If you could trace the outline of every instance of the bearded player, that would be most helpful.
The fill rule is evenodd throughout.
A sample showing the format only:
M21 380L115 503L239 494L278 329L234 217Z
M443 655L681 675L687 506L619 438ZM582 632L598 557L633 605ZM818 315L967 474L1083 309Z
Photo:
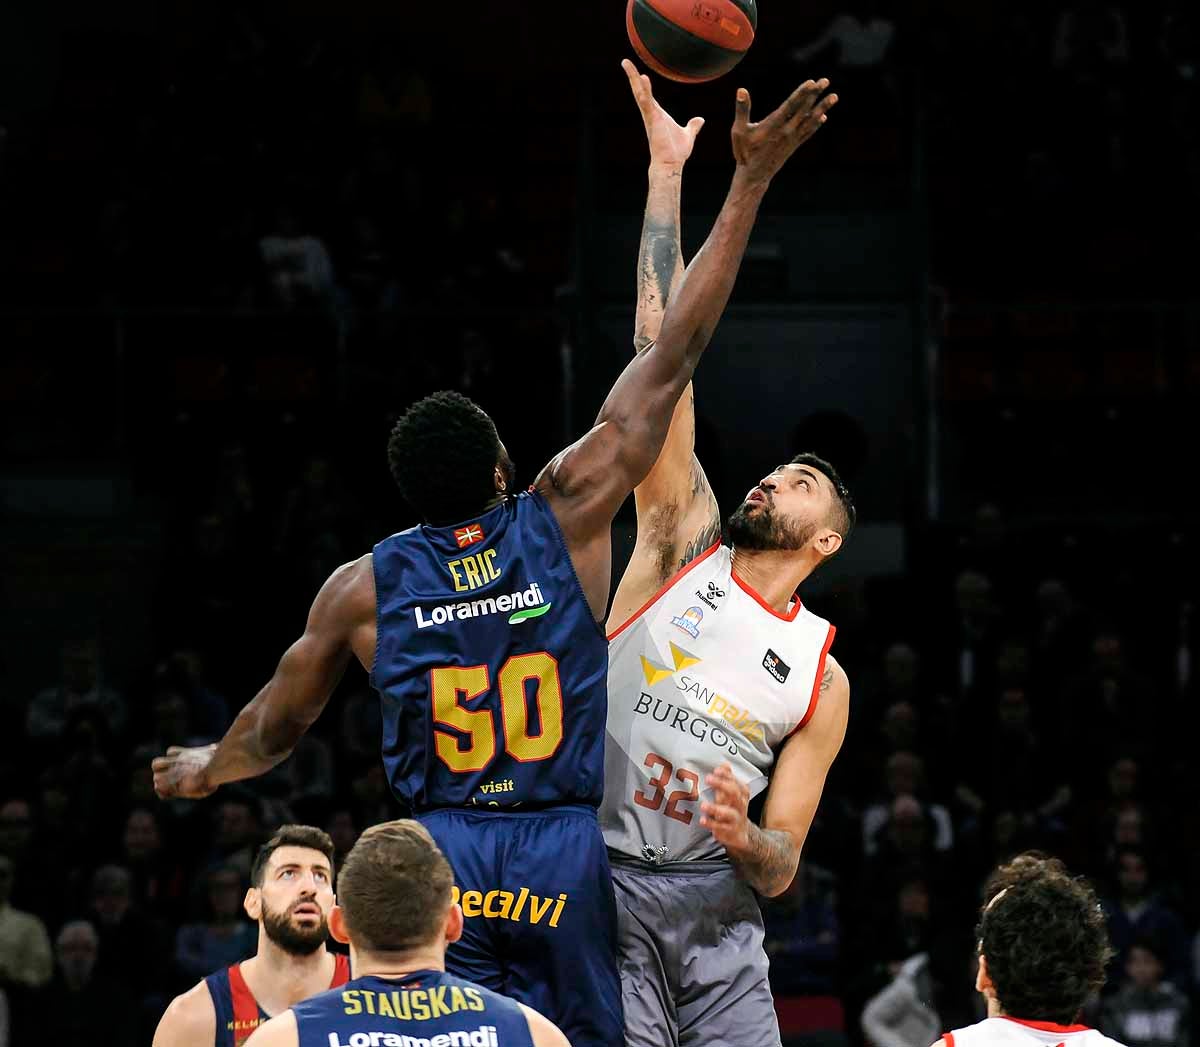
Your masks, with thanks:
M352 657L368 669L382 702L384 764L393 790L430 832L454 869L466 926L446 955L451 972L543 1011L577 1047L608 1047L622 1040L621 985L615 959L616 907L597 813L603 785L608 648L601 626L610 593L612 517L659 457L675 407L726 305L762 198L786 159L823 124L831 100L810 80L761 122L751 123L749 93L739 91L731 139L736 163L727 199L662 321L659 341L628 364L607 396L593 429L547 464L529 491L514 493L513 468L489 416L461 395L444 393L416 404L397 422L388 449L393 475L425 523L385 539L364 557L335 571L315 600L304 636L287 651L273 677L214 748L171 750L152 764L159 795L205 796L222 783L260 775L284 759L320 713Z
M307 998L347 983L350 971L347 957L327 951L328 919L334 904L333 841L324 831L310 826L282 826L258 852L251 871L251 884L243 904L248 915L259 923L259 941L256 956L210 975L171 1003L160 1021L154 1039L155 1047L241 1047L260 1024Z
M845 737L849 692L847 676L828 654L835 628L803 607L796 587L840 549L855 520L853 501L831 465L809 454L769 470L729 520L730 546L722 545L719 508L694 452L694 408L690 384L678 402L662 453L635 493L638 531L634 552L616 594L609 620L610 655L605 794L600 817L610 855L618 907L618 956L622 977L627 1043L636 1047L667 1044L780 1044L755 891L770 897L783 891L792 879L831 764ZM639 260L635 349L650 352L683 270L679 237L680 179L700 121L680 127L656 104L648 78L625 66L651 144L649 188ZM760 824L749 819L749 800L766 790Z

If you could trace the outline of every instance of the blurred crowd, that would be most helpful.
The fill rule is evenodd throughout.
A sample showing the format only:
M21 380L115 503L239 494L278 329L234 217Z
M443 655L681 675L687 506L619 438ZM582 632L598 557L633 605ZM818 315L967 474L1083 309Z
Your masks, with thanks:
M219 4L189 33L92 32L62 38L59 86L48 109L0 136L0 302L4 306L256 308L299 317L286 350L301 353L313 326L348 341L361 395L338 433L315 410L299 440L283 407L243 432L220 413L189 431L181 413L135 434L147 484L161 500L167 545L147 648L120 674L106 658L121 621L57 638L59 658L35 688L4 696L0 757L0 1046L15 1015L32 1015L45 1044L144 1044L171 995L255 947L241 904L253 850L280 822L323 826L344 855L364 827L399 814L379 763L379 704L355 667L296 754L268 777L197 803L160 803L152 792L149 760L168 745L214 740L269 674L326 574L408 520L396 494L380 487L385 409L446 384L485 398L525 474L551 451L558 367L555 328L519 309L550 306L570 275L578 129L561 115L579 109L578 84L547 90L538 73L489 45L488 33L512 32L560 72L570 64L530 5L482 14L450 72L436 67L413 28L357 36L267 13L267 4ZM994 863L1028 846L1046 849L1098 883L1118 955L1086 1018L1131 1047L1187 1047L1200 980L1200 791L1194 771L1194 561L1133 527L1030 525L1016 518L1026 458L981 480L995 495L966 526L911 532L909 574L841 583L811 604L840 627L836 654L852 679L852 723L792 888L765 907L774 986L788 1039L886 1047L926 1047L941 1031L977 1018L972 931L983 877ZM1179 243L1195 245L1200 199L1200 57L1194 7L1175 0L1133 6L1094 0L1044 4L812 5L812 11L770 13L794 30L761 37L781 84L819 66L847 86L825 165L909 176L903 144L914 127L924 136L933 275L955 293L1173 294L1186 272L1155 250L1154 225L1169 220ZM252 365L224 345L204 354L174 353L170 382L201 392ZM613 62L612 91L588 102L624 128L611 163L640 168L645 153ZM275 367L300 399L322 394L328 361L305 372L291 355ZM1114 501L1155 500L1129 476L1114 482Z

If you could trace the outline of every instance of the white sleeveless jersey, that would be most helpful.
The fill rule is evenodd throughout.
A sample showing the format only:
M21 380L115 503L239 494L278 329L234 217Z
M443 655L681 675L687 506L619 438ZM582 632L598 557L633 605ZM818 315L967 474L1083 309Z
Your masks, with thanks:
M835 630L829 623L807 611L796 597L785 616L774 612L732 572L730 547L715 545L676 575L637 615L610 635L604 798L599 812L607 846L622 854L660 863L724 857L724 849L700 823L700 801L713 799L706 776L726 761L754 797L766 787L777 749L815 712L824 664Z
M1066 1025L1037 1021L1026 1021L1004 1017L993 1017L943 1035L944 1047L1124 1047L1119 1042L1105 1036L1098 1031L1082 1025Z

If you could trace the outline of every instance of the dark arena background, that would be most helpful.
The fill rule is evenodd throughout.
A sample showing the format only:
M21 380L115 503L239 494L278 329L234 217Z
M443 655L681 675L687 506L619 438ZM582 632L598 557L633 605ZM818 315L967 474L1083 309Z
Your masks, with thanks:
M622 0L431 4L385 0L21 2L0 4L0 505L0 1044L146 1045L170 997L255 947L239 907L254 847L285 820L326 827L343 855L366 826L400 815L379 763L379 703L356 665L293 758L267 777L196 803L156 800L149 761L169 744L213 741L268 677L329 571L415 521L387 473L389 424L409 402L440 387L466 391L495 417L525 486L553 452L586 430L632 345L635 266L649 152L619 61L629 55ZM1200 39L1195 6L1181 0L858 3L762 0L755 46L733 74L699 87L653 81L675 118L707 118L684 185L684 252L702 243L733 169L728 135L735 87L747 85L762 116L804 78L828 75L842 102L771 187L729 309L697 374L698 450L726 513L776 462L808 449L832 459L856 494L862 524L842 555L804 587L807 604L839 627L834 652L851 679L851 724L791 889L762 908L785 1044L914 1047L923 1007L946 1030L976 1020L973 925L983 876L998 859L1037 846L1096 882L1119 956L1086 1018L1130 1045L1183 1047L1200 974L1200 778L1197 774L1195 455L1200 444ZM1162 984L1130 994L1125 959L1135 940L1158 951ZM613 528L617 571L632 547L632 499ZM904 994L902 961L924 952L929 982ZM63 957L94 942L94 964L64 980ZM76 919L91 922L94 938L59 935ZM1158 1020L1127 1021L1132 999Z

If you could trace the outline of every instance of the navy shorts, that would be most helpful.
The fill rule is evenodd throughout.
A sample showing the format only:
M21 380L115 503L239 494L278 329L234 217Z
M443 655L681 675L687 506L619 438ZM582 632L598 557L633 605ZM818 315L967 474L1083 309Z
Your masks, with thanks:
M511 997L541 1012L561 1029L574 1047L621 1047L624 1043L621 985L616 962L616 909L607 853L594 808L582 805L566 805L536 812L442 809L418 815L454 868L456 898L465 915L463 939L448 948L447 969L454 974Z

